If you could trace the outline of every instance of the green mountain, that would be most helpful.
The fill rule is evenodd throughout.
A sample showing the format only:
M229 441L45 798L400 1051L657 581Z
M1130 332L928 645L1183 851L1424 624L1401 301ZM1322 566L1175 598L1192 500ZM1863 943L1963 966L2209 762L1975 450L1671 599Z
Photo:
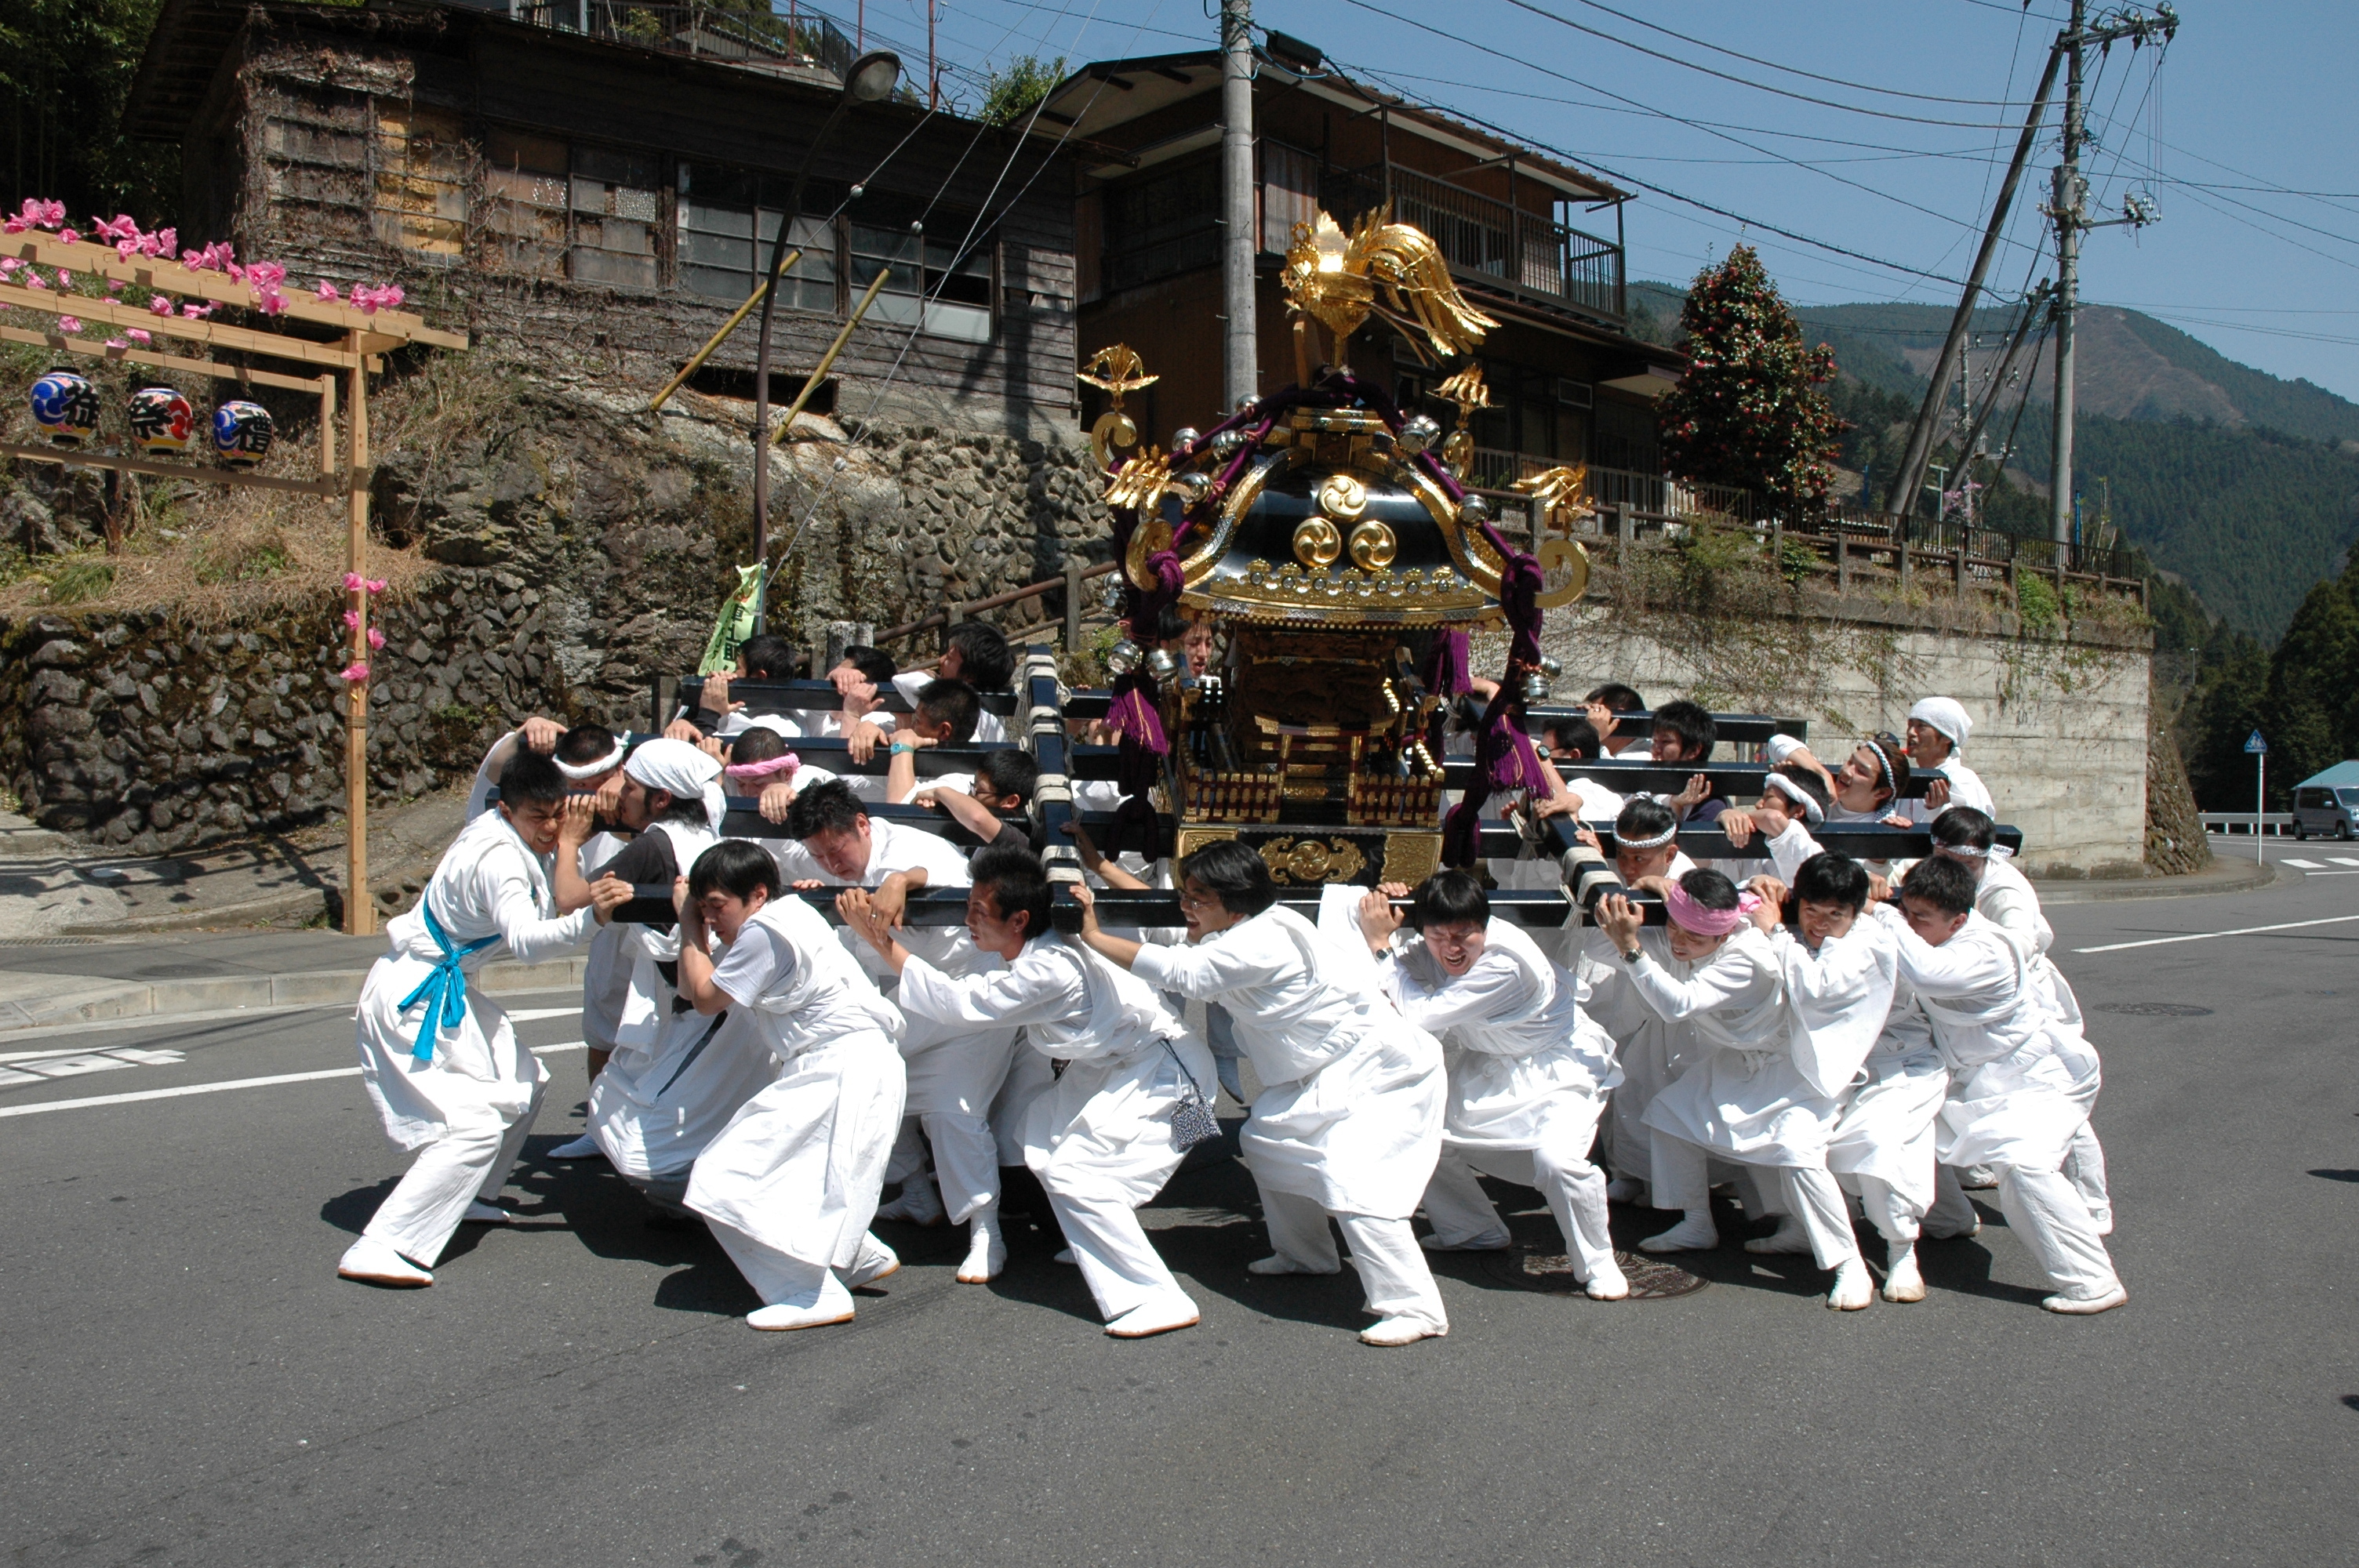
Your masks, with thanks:
M2359 533L2359 406L2303 380L2288 381L2232 361L2179 329L2131 309L2099 306L2083 309L2078 339L2079 427L2076 469L2085 507L2094 507L2101 478L2109 481L2114 520L2164 570L2184 580L2210 611L2235 629L2274 644L2313 584L2338 572ZM1796 308L1807 335L1833 348L1843 376L1837 407L1857 427L1845 440L1845 467L1889 476L1951 319L1946 306L1864 304ZM2014 429L2006 492L1995 492L1994 521L2005 526L2041 527L2052 430L2052 362L2043 353L2028 378L2006 389L1987 438L1994 449ZM1635 331L1658 341L1675 341L1682 290L1648 282L1629 289ZM2012 307L1978 309L1972 325L1978 396L2016 322Z

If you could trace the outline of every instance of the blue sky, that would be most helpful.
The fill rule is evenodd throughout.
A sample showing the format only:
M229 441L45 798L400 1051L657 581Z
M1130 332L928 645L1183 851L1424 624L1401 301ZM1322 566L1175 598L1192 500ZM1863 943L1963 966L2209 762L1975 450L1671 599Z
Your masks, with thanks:
M1954 302L1956 286L1897 269L1962 277L2065 5L2053 0L1257 0L1255 20L1316 43L1343 69L1625 177L1753 221L1752 225L1647 190L1626 211L1633 276L1683 280L1740 237L1756 245L1791 300ZM2104 229L2083 243L2082 297L2147 309L2242 362L2359 400L2359 5L2347 0L2181 0L2179 36L2161 57L2119 46L2093 72L2092 204L2114 209L2133 190L2154 199L2162 222L2142 231ZM981 72L1024 53L1081 60L1205 47L1216 34L1203 0L937 0L937 36L947 91L974 104ZM2055 157L2054 110L1993 276L2005 292L2053 270L2036 211ZM926 0L868 0L866 21L923 81ZM1849 256L1766 232L1767 223L1858 254ZM858 0L822 5L852 25Z

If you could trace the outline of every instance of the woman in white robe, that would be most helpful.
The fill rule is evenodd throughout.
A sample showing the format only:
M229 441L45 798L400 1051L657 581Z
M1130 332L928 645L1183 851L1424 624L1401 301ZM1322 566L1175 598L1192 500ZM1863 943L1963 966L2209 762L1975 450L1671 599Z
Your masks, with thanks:
M1620 1080L1610 1036L1582 1013L1582 985L1518 925L1492 916L1479 881L1464 871L1440 871L1416 890L1418 934L1395 943L1403 921L1390 902L1408 890L1387 883L1364 897L1359 922L1380 959L1386 992L1407 1019L1443 1042L1449 1087L1441 1154L1423 1204L1435 1229L1424 1243L1430 1250L1492 1249L1507 1246L1510 1233L1476 1178L1484 1173L1540 1191L1559 1225L1575 1276L1593 1300L1621 1300L1630 1288L1614 1256L1603 1174L1588 1158L1608 1093Z
M2065 1029L2051 1010L2021 950L1973 908L1975 881L1957 861L1938 855L1916 865L1901 890L1902 911L1878 906L1886 921L1900 931L1900 970L1930 1020L1935 1040L1951 1074L1952 1094L1941 1109L1937 1154L1943 1164L1985 1163L1993 1168L2010 1229L2023 1239L2058 1290L2041 1303L2051 1312L2082 1314L2108 1310L2127 1299L2088 1206L2061 1170L2086 1112L2079 1102Z
M1256 1274L1332 1273L1341 1268L1327 1220L1341 1226L1377 1322L1361 1335L1371 1345L1402 1345L1447 1333L1447 1314L1409 1222L1439 1161L1447 1082L1438 1043L1401 1017L1376 991L1335 978L1374 968L1364 950L1346 952L1299 916L1277 906L1267 867L1251 848L1228 840L1201 848L1181 863L1181 906L1192 941L1186 946L1144 946L1099 928L1090 890L1074 890L1084 911L1081 939L1093 950L1163 990L1226 1007L1235 1038L1263 1082L1241 1138L1241 1153L1260 1192L1274 1253L1248 1266Z
M587 799L569 807L567 781L546 754L520 749L503 770L499 805L473 817L445 853L415 907L387 923L388 952L371 968L355 1014L363 1080L390 1140L419 1156L339 1262L340 1276L379 1284L424 1287L452 1234L462 1221L505 1222L508 1212L493 1205L529 1132L549 1077L540 1059L521 1044L499 1004L468 989L465 977L503 957L536 964L585 942L594 926L593 910L558 916L549 879L549 857L577 853L592 825Z
M779 1065L778 1076L745 1103L696 1160L684 1204L706 1221L764 1304L746 1318L756 1330L790 1330L849 1321L854 1314L850 1291L897 1271L898 1258L869 1233L903 1108L906 1075L895 1041L901 1016L851 959L824 919L799 899L782 895L769 852L744 840L726 840L703 854L675 892L682 940L679 991L704 1016L743 1010ZM717 964L706 957L708 929L725 944Z
M1038 1177L1112 1337L1140 1338L1195 1325L1200 1312L1155 1250L1136 1216L1177 1170L1185 1152L1175 1140L1174 1115L1188 1101L1207 1105L1217 1091L1211 1053L1147 983L1049 928L1050 887L1038 860L1023 848L992 847L976 853L967 926L978 948L1004 958L1004 969L953 978L908 951L862 892L843 894L842 913L901 976L897 1001L907 1016L972 1026L1018 1025L1033 1055L1065 1064L1049 1088L1032 1101L1021 1130L1025 1162Z

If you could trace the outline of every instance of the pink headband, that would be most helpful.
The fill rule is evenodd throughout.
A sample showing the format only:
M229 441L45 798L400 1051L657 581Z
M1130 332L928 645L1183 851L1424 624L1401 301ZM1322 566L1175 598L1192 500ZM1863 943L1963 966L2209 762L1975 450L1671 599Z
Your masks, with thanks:
M1679 883L1671 883L1665 896L1667 912L1673 922L1694 935L1710 937L1724 936L1736 930L1762 904L1758 897L1749 892L1740 893L1736 907L1729 910L1716 910L1704 907L1688 894Z
M792 772L799 767L799 759L795 753L787 752L766 761L745 763L733 763L723 769L724 775L732 780L747 781L765 779L777 773Z

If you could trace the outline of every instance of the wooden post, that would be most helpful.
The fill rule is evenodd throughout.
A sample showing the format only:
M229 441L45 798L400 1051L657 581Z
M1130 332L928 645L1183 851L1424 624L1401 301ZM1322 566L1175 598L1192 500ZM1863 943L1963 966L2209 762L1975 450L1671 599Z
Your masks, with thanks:
M1617 570L1626 570L1631 524L1631 510L1629 502L1616 503L1614 508L1616 546L1615 557Z
M1847 535L1839 523L1835 529L1836 561L1838 571L1838 594L1847 593L1850 584L1850 560L1847 545Z
M1956 546L1953 558L1954 579L1954 590L1957 598L1962 601L1965 596L1968 574L1967 568L1967 550L1962 536L1960 544Z
M366 730L368 683L353 682L347 688L348 713L346 743L348 843L344 930L353 935L367 935L375 931L373 899L368 881ZM348 572L366 578L369 507L365 356L361 354L362 334L355 330L348 339L359 361L351 368L347 414L349 430L348 514ZM363 663L368 660L369 597L364 587L356 587L348 594L348 608L355 613L351 640L351 660Z
M1085 564L1081 557L1068 556L1064 567L1065 587L1065 644L1068 654L1079 653L1082 643L1083 574Z
M1897 571L1900 587L1905 595L1910 586L1910 560L1908 545L1905 533L1899 536L1897 548Z

